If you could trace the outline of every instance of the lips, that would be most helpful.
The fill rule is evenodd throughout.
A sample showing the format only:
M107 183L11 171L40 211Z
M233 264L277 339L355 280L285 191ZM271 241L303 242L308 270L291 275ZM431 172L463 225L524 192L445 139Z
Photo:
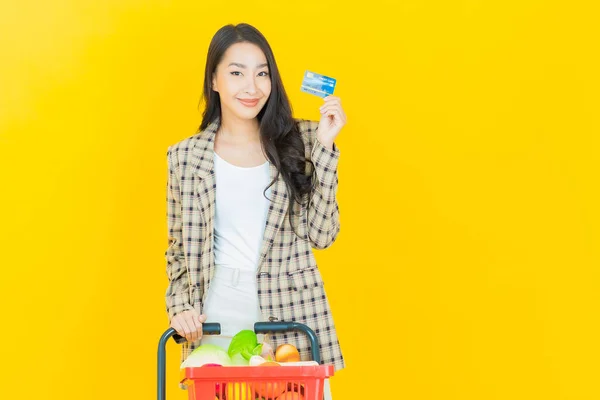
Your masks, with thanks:
M238 99L242 104L248 107L253 107L255 106L259 103L259 99Z

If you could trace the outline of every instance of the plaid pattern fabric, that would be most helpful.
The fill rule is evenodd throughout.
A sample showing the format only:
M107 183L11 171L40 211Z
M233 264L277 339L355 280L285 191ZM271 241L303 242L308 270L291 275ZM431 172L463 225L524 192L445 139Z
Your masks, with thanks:
M288 218L288 195L285 183L281 176L271 188L271 203L269 207L257 272L258 294L263 320L294 321L306 324L314 330L319 338L322 363L333 364L335 371L344 368L344 361L324 285L312 249L325 249L334 242L340 229L338 205L336 199L339 150L334 146L333 150L325 148L316 138L317 122L298 118L297 123L305 145L306 157L311 159L315 165L314 176L317 181L316 190L304 197L310 202L301 209L296 203L294 226L299 236L294 233ZM166 293L166 310L170 319L177 313L194 308L201 313L214 272L213 233L216 182L213 166L214 138L220 123L217 119L203 131L170 146L167 151L168 165L167 199L168 247L165 253L169 283ZM299 349L302 360L310 360L309 343L302 333L291 332L270 335L272 346L290 342ZM181 362L200 344L196 342L182 344ZM277 171L274 165L270 164L271 179L275 178ZM307 174L312 169L307 165Z

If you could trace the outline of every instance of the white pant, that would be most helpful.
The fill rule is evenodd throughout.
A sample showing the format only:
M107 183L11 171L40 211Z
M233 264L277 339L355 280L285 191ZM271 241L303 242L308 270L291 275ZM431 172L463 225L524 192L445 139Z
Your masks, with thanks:
M332 398L330 386L329 379L325 379L324 384L324 400L332 400Z
M256 277L256 271L226 267L216 264L214 276L211 282L203 310L208 322L219 322L221 326L221 334L217 336L213 335L204 335L201 340L201 344L209 343L217 345L227 350L234 335L241 330L246 329L254 330L254 322L262 321L262 317L259 304ZM324 388L324 400L331 400L330 382L326 378ZM257 335L260 343L263 339L263 335Z
M216 265L214 274L208 292L203 311L209 322L217 322L221 324L221 338L219 342L227 345L223 347L228 348L228 343L225 339L230 339L239 331L245 329L254 330L254 323L262 320L257 291L256 271L247 269L232 268ZM206 340L212 342L217 337L213 337Z

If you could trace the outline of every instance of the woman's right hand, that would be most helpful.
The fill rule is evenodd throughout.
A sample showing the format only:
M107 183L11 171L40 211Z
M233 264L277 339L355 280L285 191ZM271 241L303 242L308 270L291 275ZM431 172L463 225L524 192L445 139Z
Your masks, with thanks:
M188 342L192 342L198 340L202 337L202 325L206 320L206 314L199 315L195 309L187 310L175 315L171 321L170 327L176 330L179 335L185 337Z

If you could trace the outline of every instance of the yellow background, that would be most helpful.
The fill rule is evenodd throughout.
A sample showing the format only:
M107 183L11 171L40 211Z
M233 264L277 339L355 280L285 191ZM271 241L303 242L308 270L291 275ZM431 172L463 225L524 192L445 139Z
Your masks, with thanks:
M0 74L1 290L2 318L0 396L4 399L152 399L155 395L156 345L168 323L164 310L166 229L166 146L194 134L201 118L198 109L206 51L212 35L225 23L250 22L263 32L272 45L297 117L317 119L321 99L298 91L306 68L337 78L336 95L340 96L349 120L336 142L342 153L339 169L342 232L333 248L317 252L348 366L331 380L336 399L598 399L600 223L598 181L600 163L597 11L580 1L370 1L364 4L305 0L300 2L90 0L4 1L0 7ZM177 385L179 349L173 342L169 347L169 399L185 399Z

